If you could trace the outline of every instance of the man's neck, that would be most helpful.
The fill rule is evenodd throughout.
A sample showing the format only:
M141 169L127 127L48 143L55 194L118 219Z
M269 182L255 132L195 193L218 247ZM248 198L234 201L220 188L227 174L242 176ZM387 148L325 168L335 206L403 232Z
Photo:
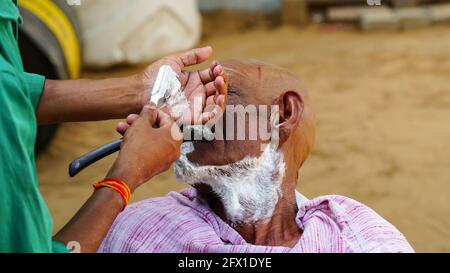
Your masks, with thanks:
M295 220L298 209L296 201L295 189L283 192L283 195L278 202L272 217L268 222L259 221L255 223L247 224L233 225L234 229L244 238L246 242L256 245L292 247L296 245L300 238L302 233ZM196 187L201 196L208 202L210 208L223 220L228 223L230 223L227 218L224 207L219 197L211 193L210 189L207 187Z
M278 203L271 219L265 223L261 221L253 224L245 224L234 227L238 232L247 242L255 245L278 246L292 247L296 245L300 238L302 233L295 220L298 209L295 200L295 191L292 199L283 197Z

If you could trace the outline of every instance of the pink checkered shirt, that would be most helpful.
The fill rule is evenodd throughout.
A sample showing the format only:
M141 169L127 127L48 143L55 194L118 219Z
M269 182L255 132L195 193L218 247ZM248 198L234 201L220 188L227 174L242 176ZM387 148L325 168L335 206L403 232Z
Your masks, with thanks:
M310 200L304 199L297 193L299 209L295 220L303 233L297 244L293 247L252 245L246 242L237 231L223 221L209 209L207 205L198 198L195 190L191 188L180 192L172 192L164 197L153 198L138 202L129 206L118 216L106 237L99 248L99 252L160 252L229 253L272 253L333 252L410 252L414 251L403 235L391 224L365 205L346 197L334 195L320 197Z

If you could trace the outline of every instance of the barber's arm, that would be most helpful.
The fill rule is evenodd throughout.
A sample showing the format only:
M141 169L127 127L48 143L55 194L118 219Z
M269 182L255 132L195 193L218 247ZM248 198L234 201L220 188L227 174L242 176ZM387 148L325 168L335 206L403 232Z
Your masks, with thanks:
M146 70L141 73L127 77L98 80L81 79L77 80L46 80L44 89L37 108L37 117L39 124L44 124L79 121L88 121L123 118L132 113L139 113L144 105L149 101L153 85L156 79L159 68L163 65L169 65L176 73L183 89L189 100L196 89L200 86L207 92L212 89L221 92L225 83L221 66L215 63L205 70L192 72L184 71L184 68L204 62L211 56L213 50L209 47L191 50L166 57L150 65ZM215 102L220 105L224 104L225 98L222 93L215 97Z
M156 109L154 105L145 105L141 113L126 131L121 149L117 159L106 177L119 179L127 183L132 192L138 187L156 175L167 170L170 166L179 156L182 137L178 127L167 113ZM97 189L78 212L63 229L55 235L53 239L66 244L74 240L80 244L80 252L95 252L99 246L117 216L122 210L124 206L124 201L119 193L109 187L102 187Z

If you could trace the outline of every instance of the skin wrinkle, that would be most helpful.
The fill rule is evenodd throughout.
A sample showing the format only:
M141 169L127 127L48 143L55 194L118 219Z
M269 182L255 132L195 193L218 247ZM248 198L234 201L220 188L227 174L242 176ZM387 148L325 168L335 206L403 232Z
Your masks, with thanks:
M314 143L315 133L315 126L314 115L309 97L301 82L294 75L282 68L272 65L253 60L229 60L221 63L229 79L228 97L227 105L264 105L271 106L276 104L279 108L279 119L273 120L267 120L269 124L278 123L280 144L277 149L272 152L279 154L283 161L283 174L279 182L275 179L277 175L275 170L271 173L271 177L262 181L273 189L275 184L280 183L280 192L274 208L270 213L270 217L262 217L263 214L258 207L254 208L252 221L235 223L233 227L249 243L259 245L284 246L294 246L300 238L302 232L295 221L295 217L298 210L295 197L295 192L299 168L306 159ZM196 168L191 169L193 177L201 178L216 175L215 182L195 184L199 196L207 202L212 211L226 222L231 223L236 220L229 216L229 211L240 211L234 205L242 203L247 210L252 207L244 197L244 202L227 200L229 195L237 195L242 188L244 181L250 183L248 178L242 179L250 173L267 171L268 168L252 169L244 164L241 170L232 169L231 174L229 168L222 170L224 166L229 166L247 159L258 161L267 154L267 149L261 152L261 144L268 143L261 140L227 140L214 140L209 142L199 141L193 141L194 151L185 155L185 161L192 163ZM265 189L255 185L247 194L251 197L260 196ZM225 112L223 117L224 135L228 117ZM236 184L226 187L219 182L224 181ZM217 171L209 171L202 174L202 166ZM228 179L234 175L240 179ZM179 174L178 178L184 181L183 177ZM190 177L189 182L196 180ZM224 192L224 188L232 193ZM248 128L248 119L245 120Z

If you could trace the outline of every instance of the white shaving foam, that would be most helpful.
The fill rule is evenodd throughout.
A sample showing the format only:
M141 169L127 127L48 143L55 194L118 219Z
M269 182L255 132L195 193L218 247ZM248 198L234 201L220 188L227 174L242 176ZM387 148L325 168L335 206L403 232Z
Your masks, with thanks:
M188 125L183 128L183 133L185 141L186 140L200 140L204 139L210 141L214 140L215 136L215 135L209 127L204 125ZM194 134L193 138L191 135L192 131Z
M155 103L158 107L162 107L166 104L170 106L172 117L176 119L182 116L183 113L189 110L189 103L184 93L181 88L181 84L178 79L176 74L169 65L164 65L160 67L152 92L150 100Z
M194 147L193 143L191 142L185 142L181 144L180 149L180 154L185 156L186 155L193 152L195 148Z
M233 225L250 224L260 221L267 222L273 215L277 203L282 196L281 187L285 169L285 163L280 153L268 144L263 153L258 158L252 157L247 157L242 160L228 165L216 166L211 165L201 166L191 162L187 159L186 155L194 150L192 142L186 142L182 144L180 159L175 162L174 169L177 180L193 185L202 183L209 185L222 201L227 218Z

